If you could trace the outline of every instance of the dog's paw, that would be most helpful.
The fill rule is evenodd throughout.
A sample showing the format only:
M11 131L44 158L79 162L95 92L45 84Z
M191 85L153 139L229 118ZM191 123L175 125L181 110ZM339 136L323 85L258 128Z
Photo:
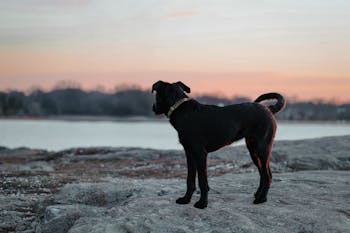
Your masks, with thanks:
M195 209L196 208L203 209L207 207L207 202L206 201L202 201L200 200L198 201L194 204Z
M178 204L186 204L190 203L190 200L192 199L185 197L181 197L177 199L176 202Z
M265 197L261 198L256 198L253 203L255 204L259 204L263 203L267 201L267 198Z
M259 190L254 193L254 198L257 199L258 199L261 194L261 190Z

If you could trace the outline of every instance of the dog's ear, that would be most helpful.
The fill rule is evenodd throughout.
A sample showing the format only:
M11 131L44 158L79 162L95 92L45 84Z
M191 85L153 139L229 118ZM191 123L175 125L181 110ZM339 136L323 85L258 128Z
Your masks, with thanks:
M157 82L153 84L152 89L151 93L152 92L153 93L155 91L159 91L159 90L164 84L164 82L162 81L157 81Z
M190 93L191 91L189 87L180 81L179 81L174 84L176 84L180 86L182 90L186 92L186 93Z

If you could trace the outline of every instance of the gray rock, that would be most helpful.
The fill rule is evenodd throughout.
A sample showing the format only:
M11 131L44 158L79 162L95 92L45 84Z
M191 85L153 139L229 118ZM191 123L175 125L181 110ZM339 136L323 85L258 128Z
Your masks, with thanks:
M44 220L40 227L36 230L45 233L65 233L74 225L76 220L82 217L89 216L98 216L105 210L94 207L82 205L75 204L73 205L56 205L47 207L45 214Z
M54 153L23 148L0 150L0 217L0 232L40 233L45 232L191 232L323 232L348 232L350 228L350 136L344 136L307 140L276 142L272 153L271 162L273 181L267 203L260 205L252 205L253 194L258 184L259 178L245 146L227 147L209 155L210 192L208 209L202 210L195 209L192 205L200 197L197 190L191 204L182 206L175 204L175 200L184 193L186 169L184 151L172 151L132 148L81 148Z
M167 185L168 180L164 179L157 182L145 180L145 185L152 186L145 188L146 192L142 197L137 195L125 203L112 206L100 207L99 211L88 210L82 205L72 206L62 205L59 210L52 213L48 213L46 217L50 221L60 218L59 225L64 226L70 226L68 233L81 233L96 232L100 233L121 232L236 232L344 232L350 229L350 191L349 187L350 181L350 171L306 171L282 174L276 174L274 182L269 195L269 202L257 206L252 204L258 174L228 174L223 176L211 178L210 183L211 188L208 208L204 210L195 209L192 205L199 197L196 193L191 205L175 205L175 199L184 192L184 182L179 180L171 180L169 194L158 196L156 191ZM48 207L51 210L59 207ZM104 207L106 211L101 211ZM176 190L172 189L177 186Z
M183 152L176 150L160 150L141 148L134 148L122 147L118 148L79 148L63 151L56 154L64 155L63 158L68 159L72 162L85 161L110 161L117 160L134 158L135 159L156 159L164 157L175 157L182 156Z
M39 202L42 197L34 195L9 194L11 195L0 195L0 232L24 232L29 231L33 232L35 227L32 223L35 223L36 218L36 214L33 208L35 203Z
M5 166L0 166L0 173L1 171L12 172L53 172L54 170L53 165L43 161L38 161L36 162L31 162L23 164L8 164Z
M124 182L118 183L89 183L69 184L65 185L59 192L55 197L56 203L67 204L72 204L76 203L81 204L97 206L108 206L113 205L120 204L124 202L129 198L135 194L140 192L141 189L131 185L130 183Z

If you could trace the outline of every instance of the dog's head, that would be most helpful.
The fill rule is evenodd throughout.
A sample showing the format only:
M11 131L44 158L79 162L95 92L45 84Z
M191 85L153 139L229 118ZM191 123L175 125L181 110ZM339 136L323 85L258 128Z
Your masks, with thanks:
M156 101L154 105L153 103L153 110L155 114L167 114L167 113L172 105L173 105L178 101L183 98L185 98L188 96L183 92L190 93L190 88L181 82L180 81L175 83L169 83L161 81L157 81L159 82L154 83L152 87L152 94L155 90L156 94Z

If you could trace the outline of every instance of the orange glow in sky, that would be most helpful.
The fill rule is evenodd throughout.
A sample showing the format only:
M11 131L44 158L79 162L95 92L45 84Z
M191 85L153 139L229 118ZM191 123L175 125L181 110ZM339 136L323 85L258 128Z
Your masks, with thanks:
M331 100L339 102L350 102L350 2L337 0L333 1L322 1L310 0L301 2L289 0L283 1L196 1L160 1L152 2L141 0L136 3L131 1L87 0L72 1L60 0L45 1L39 0L13 1L0 1L0 90L12 89L25 90L35 87L50 89L62 80L70 80L80 83L83 89L92 89L99 85L111 91L118 84L135 84L148 89L155 81L162 80L171 82L181 80L192 88L193 92L225 95L229 97L241 95L253 98L267 91L280 92L289 97L296 97L301 100L316 99Z

